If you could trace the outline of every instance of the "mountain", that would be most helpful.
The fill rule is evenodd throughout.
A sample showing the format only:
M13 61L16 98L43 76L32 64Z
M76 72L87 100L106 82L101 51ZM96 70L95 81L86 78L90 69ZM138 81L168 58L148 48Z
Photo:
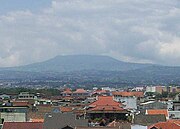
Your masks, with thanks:
M161 85L176 84L180 85L180 67L161 66L161 65L148 64L132 63L120 61L110 57L106 56L84 55L70 55L68 56L57 56L49 60L42 62L27 65L23 66L6 68L0 68L0 80L19 80L23 82L31 81L36 80L40 80L40 84L49 80L53 80L58 81L57 86L61 82L62 85L70 83L77 86L77 85L94 86L92 85L111 86L121 86L144 85ZM34 82L31 84L34 85Z
M133 70L146 67L151 66L150 64L143 64L133 63L123 62L107 56L86 55L85 55L71 55L67 56L56 56L56 57L46 61L32 64L24 66L15 67L9 68L4 68L3 70L23 71L38 72L66 72L81 71L86 70L111 71L124 71Z

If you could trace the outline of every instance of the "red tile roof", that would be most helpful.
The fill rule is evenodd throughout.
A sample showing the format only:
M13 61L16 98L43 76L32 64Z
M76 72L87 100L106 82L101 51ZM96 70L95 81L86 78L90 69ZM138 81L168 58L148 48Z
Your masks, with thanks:
M2 129L43 129L43 123L41 122L4 122Z
M135 96L138 97L144 97L144 93L142 92L128 92L124 91L126 92L122 91L124 92L112 92L113 95L117 95L125 97Z
M121 111L125 109L121 108L122 106L122 104L115 101L114 101L112 96L99 96L97 101L94 102L89 105L89 107L93 107L88 110L91 111Z
M118 102L116 102L115 99L114 101L112 96L99 96L97 101L94 102L89 105L91 107L102 105L106 105L117 106L121 106L122 104Z
M66 90L61 93L64 93L71 94L72 93L71 89L67 88L68 89L64 89Z
M168 116L168 110L166 109L150 109L146 110L146 113L150 115L160 114L164 114L167 118Z
M83 89L77 89L77 90L73 92L75 93L87 93L87 91Z
M168 121L166 122L160 122L155 124L148 127L148 129L152 129L154 127L158 129L180 129L180 124L175 123Z
M13 102L13 106L28 106L29 105L28 101L13 101L12 104Z
M172 119L167 121L174 123L175 123L180 125L180 119Z
M72 112L73 110L73 108L71 107L60 107L60 111L63 112Z

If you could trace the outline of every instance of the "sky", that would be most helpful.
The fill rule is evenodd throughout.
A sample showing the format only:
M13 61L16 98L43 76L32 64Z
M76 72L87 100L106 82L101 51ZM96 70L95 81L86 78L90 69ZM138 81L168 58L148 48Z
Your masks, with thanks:
M54 57L58 55L106 55L124 61L131 62L150 63L175 66L180 66L180 0L0 0L0 67L18 66L46 60Z

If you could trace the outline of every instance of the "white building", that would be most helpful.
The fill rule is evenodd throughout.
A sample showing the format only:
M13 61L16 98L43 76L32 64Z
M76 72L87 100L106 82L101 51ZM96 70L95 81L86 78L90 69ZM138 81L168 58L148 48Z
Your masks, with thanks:
M37 99L37 97L33 94L28 93L30 92L22 92L18 95L18 99Z
M154 86L147 86L146 88L146 92L156 92L156 87Z

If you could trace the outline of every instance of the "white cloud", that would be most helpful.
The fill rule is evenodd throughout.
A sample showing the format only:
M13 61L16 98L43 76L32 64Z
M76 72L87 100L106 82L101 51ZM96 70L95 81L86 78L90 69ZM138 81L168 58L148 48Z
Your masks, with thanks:
M161 63L159 64L174 65L180 65L180 45L180 27L179 23L180 15L180 4L178 0L133 0L90 0L92 1L84 0L53 0L51 5L47 8L35 13L28 10L25 10L10 12L0 16L0 66L12 66L25 64L45 60L54 56L64 54L62 55L73 54L97 54L113 56L113 57L127 61Z

